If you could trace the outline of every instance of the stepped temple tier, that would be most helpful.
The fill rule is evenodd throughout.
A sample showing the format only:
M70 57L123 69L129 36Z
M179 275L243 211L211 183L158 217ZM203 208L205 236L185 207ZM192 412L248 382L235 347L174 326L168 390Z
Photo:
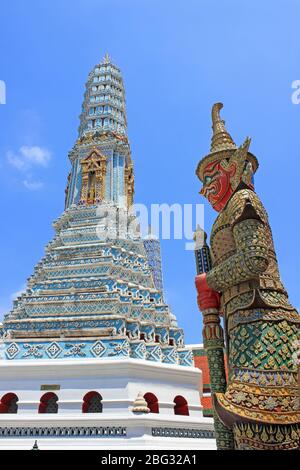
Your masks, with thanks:
M54 224L55 236L46 247L45 254L28 280L26 291L14 302L12 311L5 316L2 328L2 358L0 362L0 447L31 448L37 439L39 448L106 447L127 446L165 448L215 448L212 419L203 417L199 391L201 372L194 367L191 349L185 347L183 332L164 300L159 241L150 236L143 240L139 233L137 220L131 210L134 194L134 172L127 132L124 85L120 71L107 55L88 76L80 120L78 139L69 155L72 168L67 183L64 212ZM127 220L128 224L120 224L119 220Z

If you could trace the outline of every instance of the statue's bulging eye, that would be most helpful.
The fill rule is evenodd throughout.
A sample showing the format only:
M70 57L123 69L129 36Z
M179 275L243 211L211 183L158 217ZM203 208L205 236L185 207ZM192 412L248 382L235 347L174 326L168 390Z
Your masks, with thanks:
M220 171L213 171L215 172L210 175L208 175L204 176L204 186L208 185L209 184L217 178L218 178L220 173L218 172Z
M210 176L206 176L204 179L204 185L207 185L208 184L212 181L212 177Z

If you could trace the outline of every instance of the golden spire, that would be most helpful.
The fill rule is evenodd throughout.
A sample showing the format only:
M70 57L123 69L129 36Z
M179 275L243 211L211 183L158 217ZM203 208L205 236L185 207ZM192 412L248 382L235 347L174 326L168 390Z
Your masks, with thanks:
M223 107L223 103L215 103L212 108L212 125L213 133L210 152L212 153L224 150L231 150L231 149L235 150L237 147L234 142L232 138L225 128L225 121L220 119L220 111Z

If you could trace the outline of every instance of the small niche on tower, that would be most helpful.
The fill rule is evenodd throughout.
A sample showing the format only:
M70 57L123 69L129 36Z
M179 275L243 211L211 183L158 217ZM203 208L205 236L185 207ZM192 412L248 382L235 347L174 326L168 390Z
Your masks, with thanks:
M101 154L97 151L93 150L90 155L81 161L82 173L81 202L90 205L95 204L100 202L104 199L106 166L106 160L105 156Z
M94 204L95 200L95 193L96 193L95 189L96 185L94 184L96 183L95 170L94 172L93 170L89 172L88 177L88 191L87 202L90 204Z

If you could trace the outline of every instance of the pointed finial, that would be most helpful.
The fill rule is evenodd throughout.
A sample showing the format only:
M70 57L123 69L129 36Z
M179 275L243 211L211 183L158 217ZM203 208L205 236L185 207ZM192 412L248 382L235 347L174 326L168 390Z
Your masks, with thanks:
M132 412L137 413L149 413L150 411L150 409L149 409L146 401L142 392L139 392L137 397L134 402Z
M213 105L212 110L212 125L213 133L211 145L211 153L223 150L227 150L236 149L237 147L234 142L232 138L225 128L225 121L220 118L220 111L223 107L222 103L218 102Z
M106 64L110 63L111 61L110 57L108 53L106 53L104 57L103 62Z
M32 448L32 450L39 450L38 443L37 445L37 440L35 440L35 442Z

